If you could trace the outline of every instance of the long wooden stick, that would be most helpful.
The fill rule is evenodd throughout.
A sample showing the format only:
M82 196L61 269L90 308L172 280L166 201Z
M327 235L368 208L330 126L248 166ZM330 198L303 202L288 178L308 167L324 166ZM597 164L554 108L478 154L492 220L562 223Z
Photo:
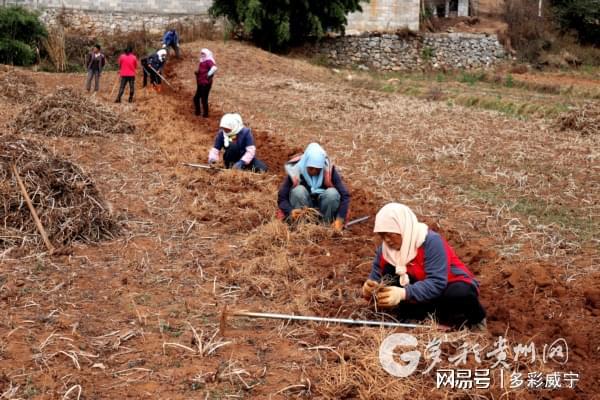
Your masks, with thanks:
M429 328L429 326L423 325L405 323L389 322L382 321L362 320L336 318L309 316L305 316L285 314L267 313L240 311L235 311L230 314L236 316L255 318L281 319L286 320L304 321L325 322L352 325L374 326L387 327L421 328Z
M163 77L159 72L150 65L148 63L148 67L158 75L161 79L165 81L165 82L172 90L177 91L168 81L168 80Z
M52 254L55 250L55 249L50 241L44 228L41 222L33 205L25 187L19 175L15 164L11 162L11 167L21 192L24 197L31 214L33 218L39 233L42 237L45 244L50 254Z
M113 94L114 91L120 79L119 72L117 72L116 78L111 90L109 97L110 98L112 98Z

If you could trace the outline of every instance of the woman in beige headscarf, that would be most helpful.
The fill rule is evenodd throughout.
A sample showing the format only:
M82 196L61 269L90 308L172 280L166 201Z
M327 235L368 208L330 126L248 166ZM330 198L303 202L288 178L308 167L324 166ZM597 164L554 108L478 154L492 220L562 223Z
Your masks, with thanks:
M378 248L369 279L363 284L363 296L369 300L374 296L378 306L396 311L399 317L405 319L423 319L429 314L435 314L440 321L455 326L485 326L485 311L479 301L479 285L470 271L458 258L454 251L438 233L430 230L426 224L420 223L410 208L400 203L391 203L386 205L377 213L374 231L382 238L382 245ZM373 293L381 280L389 285Z

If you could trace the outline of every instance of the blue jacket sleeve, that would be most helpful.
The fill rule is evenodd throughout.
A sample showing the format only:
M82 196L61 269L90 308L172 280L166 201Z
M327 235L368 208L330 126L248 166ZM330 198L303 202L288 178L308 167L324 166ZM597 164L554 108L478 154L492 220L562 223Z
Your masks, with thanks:
M351 196L349 192L343 182L342 178L337 172L336 168L333 166L332 175L332 182L334 186L340 195L340 206L338 210L337 217L345 220L347 216L350 203Z
M369 274L369 279L374 280L372 281L380 282L382 277L381 274L381 267L380 263L382 248L380 245L377 249L375 257L373 261L370 276Z
M290 178L286 176L279 189L278 196L278 206L284 213L286 217L291 213L292 209L291 205L289 201L290 191L292 186L292 182Z
M224 141L223 134L220 132L216 135L215 139L214 146L217 150L221 150L224 146Z
M425 269L426 277L423 281L418 281L413 284L408 285L406 289L407 300L413 300L417 302L425 302L439 297L447 286L447 270L448 260L442 239L439 234L430 232L428 235L424 244L425 258Z

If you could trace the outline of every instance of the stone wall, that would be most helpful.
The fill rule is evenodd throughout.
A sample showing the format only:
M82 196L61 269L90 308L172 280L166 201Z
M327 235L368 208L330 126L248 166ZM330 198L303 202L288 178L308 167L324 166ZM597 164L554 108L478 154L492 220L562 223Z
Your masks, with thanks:
M322 41L317 45L316 51L327 59L331 64L346 67L358 67L362 69L371 69L387 71L396 71L426 68L463 69L472 69L489 67L497 63L505 57L505 51L495 35L458 33L438 34L424 34L408 33L403 35L393 34L372 34L357 36L348 36L329 38Z
M44 9L55 9L78 10L102 12L106 13L115 12L121 12L133 14L159 14L192 15L207 14L209 8L212 4L212 0L0 0L1 3L23 5L33 8Z
M209 22L208 10L212 4L212 0L0 0L0 4L24 6L41 11L41 20L48 25L53 25L59 20L70 30L82 32L89 35L109 34L145 30L153 34L162 33L166 27L179 24L204 23Z
M59 21L71 31L81 32L87 35L95 35L112 34L120 32L132 32L144 30L151 34L160 34L164 32L166 27L172 26L177 27L180 22L183 25L206 23L210 23L210 18L206 15L177 15L145 13L138 13L134 14L127 12L103 12L76 10L65 10L50 8L42 11L40 18L46 25L51 26L55 24Z

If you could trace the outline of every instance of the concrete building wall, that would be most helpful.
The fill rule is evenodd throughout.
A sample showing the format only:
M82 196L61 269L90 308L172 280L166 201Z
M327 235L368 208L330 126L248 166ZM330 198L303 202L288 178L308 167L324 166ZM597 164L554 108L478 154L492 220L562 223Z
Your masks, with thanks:
M360 3L363 9L363 13L351 13L348 18L349 23L347 29L347 33L357 33L369 31L393 31L402 28L408 28L412 30L419 30L419 14L420 0L371 0L367 3Z

